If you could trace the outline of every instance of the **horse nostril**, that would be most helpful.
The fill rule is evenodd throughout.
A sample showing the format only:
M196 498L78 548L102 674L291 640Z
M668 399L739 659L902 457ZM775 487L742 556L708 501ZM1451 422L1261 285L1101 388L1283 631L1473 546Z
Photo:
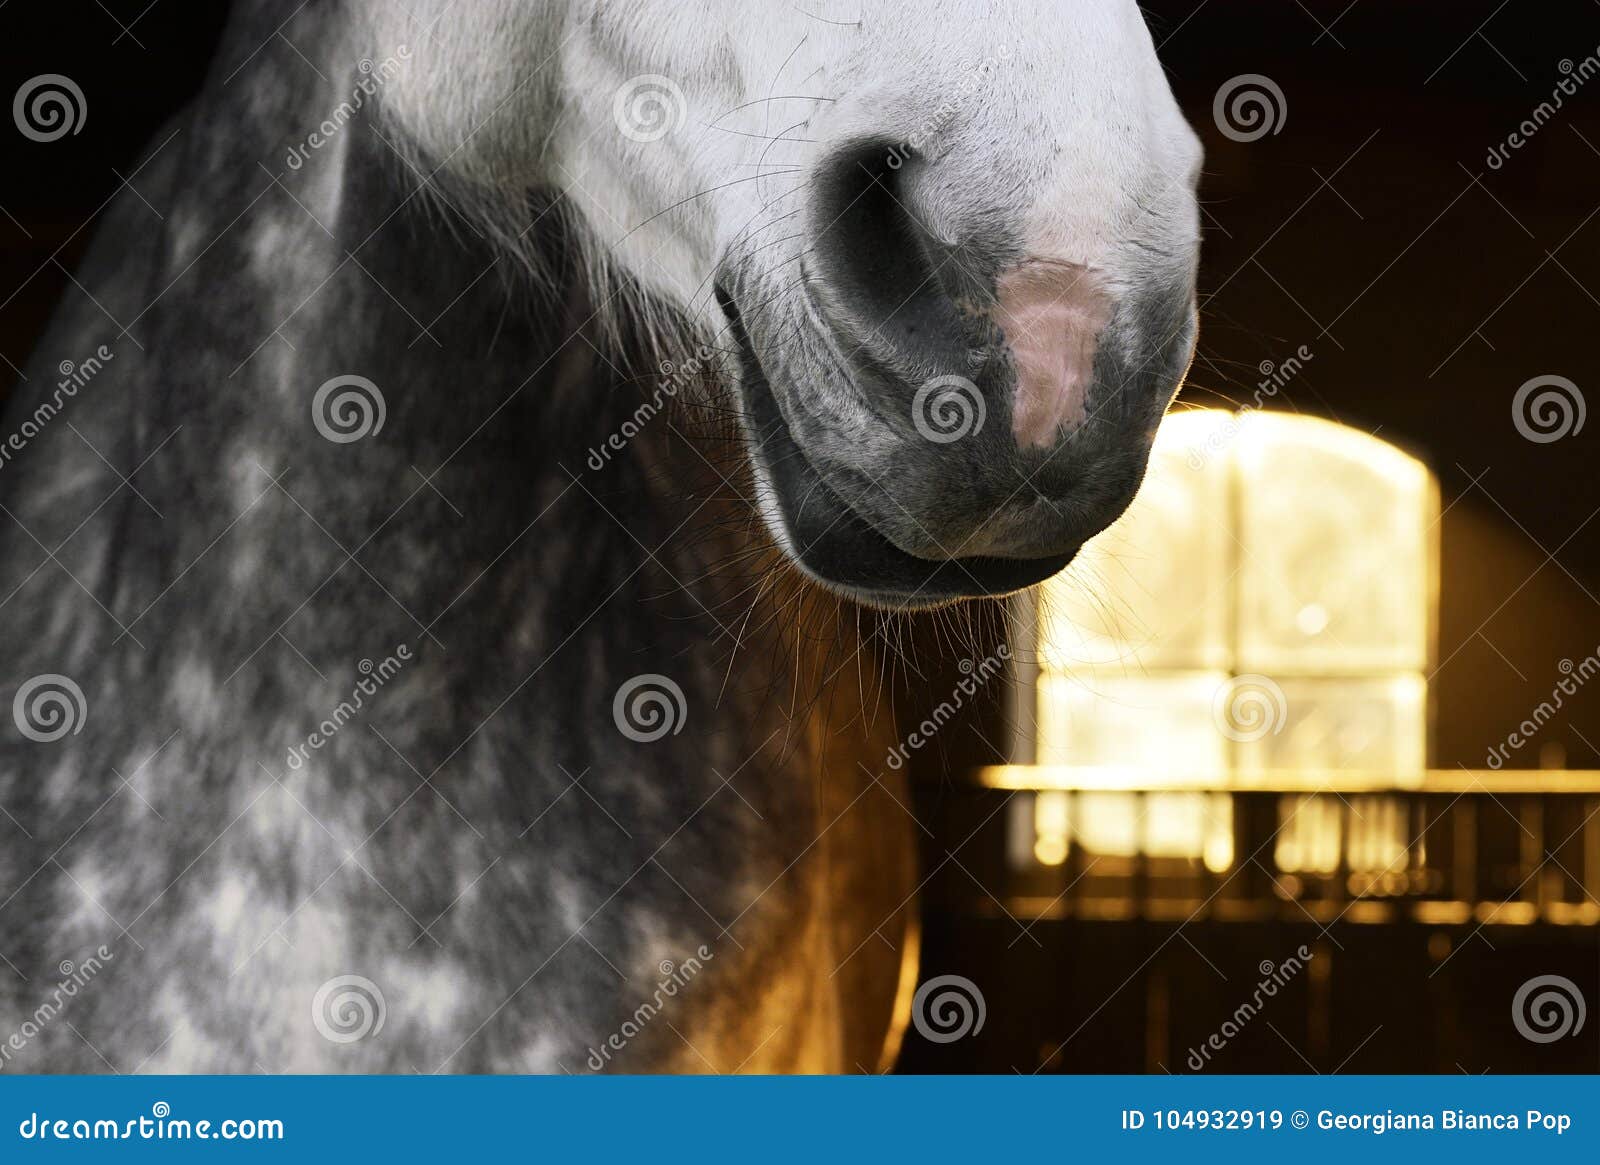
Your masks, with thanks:
M934 258L942 248L919 219L909 180L923 163L914 158L907 160L888 141L858 141L832 153L822 164L810 209L814 242L813 288L822 300L833 322L857 348L852 359L875 365L902 383L922 380L932 373L964 370L971 347L964 338L966 328L952 296L951 257Z

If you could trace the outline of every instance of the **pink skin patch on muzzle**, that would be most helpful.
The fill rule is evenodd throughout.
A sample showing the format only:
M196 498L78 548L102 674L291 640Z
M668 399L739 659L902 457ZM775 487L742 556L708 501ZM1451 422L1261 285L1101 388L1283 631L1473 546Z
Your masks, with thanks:
M1111 317L1112 301L1090 267L1077 264L1033 259L1007 271L998 280L999 303L996 318L1012 354L1018 376L1012 424L1017 443L1021 448L1046 447L1056 442L1061 429L1081 424L1086 416L1086 401L1098 338Z

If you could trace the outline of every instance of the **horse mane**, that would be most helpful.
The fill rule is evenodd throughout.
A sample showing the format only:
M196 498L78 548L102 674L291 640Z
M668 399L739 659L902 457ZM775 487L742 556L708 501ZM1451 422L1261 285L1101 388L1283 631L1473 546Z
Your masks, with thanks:
M621 266L547 172L552 139L564 113L559 95L546 72L557 68L555 16L518 0L474 0L472 20L446 21L453 0L423 0L402 6L379 0L359 0L357 32L366 59L377 59L407 45L412 58L402 73L378 92L377 116L389 143L400 156L401 179L419 180L419 197L441 229L488 239L517 281L534 290L544 308L564 311L575 300L593 309L587 328L602 341L605 355L631 375L648 375L664 364L678 365L711 341L683 310L651 292ZM532 71L518 76L517 61L533 61Z

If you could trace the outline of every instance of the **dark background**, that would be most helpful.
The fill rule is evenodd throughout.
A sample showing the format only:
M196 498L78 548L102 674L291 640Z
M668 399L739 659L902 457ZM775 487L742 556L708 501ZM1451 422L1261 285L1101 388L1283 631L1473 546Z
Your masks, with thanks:
M1262 361L1281 362L1304 344L1315 356L1273 405L1332 418L1397 442L1428 460L1440 477L1444 505L1435 766L1473 766L1553 688L1561 659L1579 660L1600 648L1599 419L1553 445L1525 441L1511 424L1514 392L1535 375L1565 375L1600 406L1600 77L1590 82L1497 171L1485 159L1556 88L1562 65L1600 54L1600 2L1580 0L1512 4L1489 0L1161 0L1143 5L1173 85L1205 143L1201 346L1184 398L1200 405L1249 400ZM226 6L173 0L13 0L0 8L0 97L40 72L68 73L84 88L89 116L80 135L36 145L0 124L0 384L17 375L107 204L160 128L199 89ZM966 922L934 882L925 965L966 967L978 982L1084 1002L1055 1021L1030 1008L1031 1030L1006 1030L997 1018L989 1040L954 1051L910 1045L911 1066L1140 1070L1168 1066L1140 1041L1152 1009L1213 987L1187 939L1144 966L1153 931L1055 931L1042 952L1009 921ZM1238 1070L1497 1070L1494 1042L1423 1046L1402 1016L1425 1010L1436 1034L1470 1024L1469 986L1495 977L1496 1008L1530 971L1521 961L1460 959L1443 980L1402 971L1396 961L1426 965L1426 935L1410 949L1352 944L1341 965L1369 971L1326 982L1309 975L1299 989L1364 994L1348 1006L1395 1016L1359 1045L1368 1024L1286 1033L1257 1026L1221 1066ZM1210 107L1220 85L1243 73L1268 74L1286 94L1286 116L1277 134L1241 144L1218 133ZM1541 735L1547 761L1600 769L1600 692L1584 690ZM940 787L948 772L993 759L982 734L947 732L922 777ZM1235 930L1196 938L1211 963L1249 967L1258 937ZM928 819L944 830L951 799L935 792ZM1198 1026L1202 1035L1238 992L1225 990ZM1428 985L1423 995L1383 994L1384 982ZM1269 944L1279 952L1299 941L1279 930ZM1591 934L1581 964L1595 982ZM1574 1053L1600 1065L1587 1039ZM944 677L929 674L929 691L947 691ZM1304 999L1282 1014L1310 1014Z

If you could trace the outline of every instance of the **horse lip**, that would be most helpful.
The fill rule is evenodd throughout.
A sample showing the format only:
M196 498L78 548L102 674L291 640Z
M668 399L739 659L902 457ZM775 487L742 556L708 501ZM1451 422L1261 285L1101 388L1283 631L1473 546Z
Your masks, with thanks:
M805 490L799 491L803 505L820 497L870 528L872 533L908 558L930 567L956 560L954 555L921 554L903 545L865 508L846 499L837 477L833 477L815 462L811 453L797 440L745 327L741 310L725 285L719 282L713 290L727 317L740 354L747 413L760 412L752 439L758 447L774 442L783 444L782 461L798 463L804 470ZM800 293L823 326L832 329L838 328L824 302L809 285L803 261L801 265ZM851 359L853 377L879 376L883 371ZM778 498L786 526L799 517L786 512L789 499L774 485L772 492Z
M1043 558L960 557L944 559L918 558L899 548L832 488L793 437L743 325L736 302L720 283L715 289L739 351L745 425L757 470L776 502L789 557L809 578L866 605L903 610L926 609L962 599L1003 595L1034 585L1064 569L1077 554L1078 547ZM807 506L826 523L817 528L805 518Z

